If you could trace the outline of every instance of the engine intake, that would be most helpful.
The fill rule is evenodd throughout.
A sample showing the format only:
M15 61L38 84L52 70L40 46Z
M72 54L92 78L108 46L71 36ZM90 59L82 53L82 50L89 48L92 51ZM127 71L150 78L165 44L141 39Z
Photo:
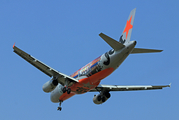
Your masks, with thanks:
M101 104L107 101L110 97L111 96L109 92L105 92L107 93L95 95L93 98L93 102L96 104Z
M58 81L53 79L52 79L48 81L43 85L42 89L43 87L43 91L48 93L49 92L53 91L56 87L58 85Z

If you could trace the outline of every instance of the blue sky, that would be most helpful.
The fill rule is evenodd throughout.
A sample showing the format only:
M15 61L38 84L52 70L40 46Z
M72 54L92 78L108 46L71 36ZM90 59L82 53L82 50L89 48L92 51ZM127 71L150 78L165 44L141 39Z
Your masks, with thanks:
M46 0L29 0L25 1L19 0L15 1L9 0L0 0L0 56L1 56L0 69L1 76L0 77L0 120L24 120L41 119L46 120L51 119L55 120L60 119L79 119L83 120L100 119L124 119L128 120L135 119L156 120L161 119L166 120L170 119L174 120L179 119L178 113L179 109L179 81L178 46L179 42L178 37L179 19L178 10L178 1L159 0L157 1L153 0L147 1L140 0L136 1L130 0L123 1L115 0L110 2L106 0L102 1L62 1L56 0L52 1ZM42 92L42 85L51 78L49 77L25 61L13 52L12 47L15 41L18 47L50 66L61 72L69 75L105 52L112 48L97 35L102 32L117 40L121 34L130 12L133 8L137 8L131 39L137 41L136 47L163 49L163 53L149 54L140 54L130 55L116 71L108 77L104 79L101 83L105 84L130 85L163 85L172 83L172 87L161 90L125 92L111 92L111 97L108 101L101 105L95 105L92 100L93 96L99 93L88 93L81 95L77 95L69 99L62 104L63 109L60 113L56 109L59 104L50 102L50 94Z

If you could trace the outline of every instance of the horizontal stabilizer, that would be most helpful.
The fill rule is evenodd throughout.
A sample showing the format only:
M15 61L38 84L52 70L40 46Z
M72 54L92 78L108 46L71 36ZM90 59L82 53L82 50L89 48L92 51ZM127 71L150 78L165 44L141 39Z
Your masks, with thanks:
M163 50L149 49L138 48L134 48L132 52L131 53L131 54L142 53L151 53L158 52L162 52Z
M121 43L117 41L102 33L100 33L99 36L105 41L116 51L122 49L124 47L126 46Z

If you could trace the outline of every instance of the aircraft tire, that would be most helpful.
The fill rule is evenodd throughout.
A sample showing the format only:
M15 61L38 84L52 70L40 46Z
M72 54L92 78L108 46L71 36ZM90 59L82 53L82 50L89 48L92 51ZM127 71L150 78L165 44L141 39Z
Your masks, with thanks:
M67 91L65 86L62 90L64 94L66 91Z
M71 93L71 89L69 87L67 90L67 94L70 94Z
M61 111L62 109L62 107L58 107L57 110Z

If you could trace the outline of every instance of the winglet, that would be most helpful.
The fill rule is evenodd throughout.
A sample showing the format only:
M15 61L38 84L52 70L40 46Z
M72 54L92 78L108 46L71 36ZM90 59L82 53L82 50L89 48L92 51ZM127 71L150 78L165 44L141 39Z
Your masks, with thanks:
M13 49L15 46L15 42L13 45Z
M167 86L170 87L171 87L171 83Z

